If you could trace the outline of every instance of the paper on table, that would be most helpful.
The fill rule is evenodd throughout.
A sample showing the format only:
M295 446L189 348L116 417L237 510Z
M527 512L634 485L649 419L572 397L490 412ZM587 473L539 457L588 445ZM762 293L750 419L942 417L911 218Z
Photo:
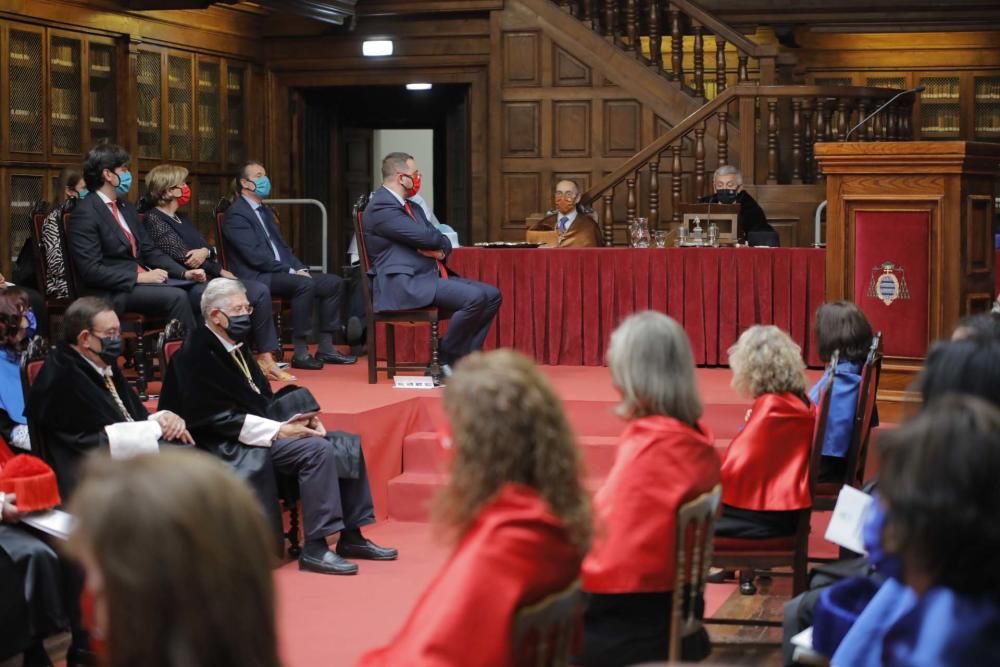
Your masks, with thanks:
M826 540L855 552L867 555L863 542L862 531L868 508L873 501L873 497L845 484L841 490L825 535Z
M73 516L61 510L54 509L46 511L28 514L21 517L22 522L45 533L63 540L67 539L74 526L75 520Z

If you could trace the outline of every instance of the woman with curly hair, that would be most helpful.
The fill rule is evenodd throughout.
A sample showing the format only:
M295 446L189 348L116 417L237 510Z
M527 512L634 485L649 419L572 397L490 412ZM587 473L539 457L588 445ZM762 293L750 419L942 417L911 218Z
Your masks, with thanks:
M366 654L358 664L365 666L429 665L463 667L500 667L521 663L510 647L516 610L565 588L578 576L580 563L590 544L591 522L587 494L580 484L581 459L559 400L537 367L523 355L506 349L487 353L473 353L461 361L445 388L444 403L451 425L453 458L450 480L436 501L435 521L457 541L452 555L422 594L402 628L387 646Z
M19 288L14 287L0 291L0 435L7 444L26 450L31 449L24 411L24 396L20 378L19 363L21 355L34 333L35 325L34 316L29 307L27 295Z
M678 507L712 489L719 482L720 464L710 430L700 421L704 409L696 389L694 359L684 329L665 314L648 311L628 316L612 335L607 359L614 384L623 398L617 413L628 421L619 441L614 466L594 499L597 520L595 545L583 563L583 589L591 594L584 620L584 648L581 662L585 666L628 665L669 659L670 616L675 574L675 518ZM703 659L709 651L708 635L703 632L686 637L680 653L687 660Z
M716 535L756 539L791 535L795 532L798 510L810 507L812 502L808 484L811 446L817 414L816 408L805 393L806 381L800 349L789 336L775 326L756 325L746 330L729 350L729 361L733 374L732 385L738 392L754 400L742 429L730 443L722 462L723 512L716 525Z

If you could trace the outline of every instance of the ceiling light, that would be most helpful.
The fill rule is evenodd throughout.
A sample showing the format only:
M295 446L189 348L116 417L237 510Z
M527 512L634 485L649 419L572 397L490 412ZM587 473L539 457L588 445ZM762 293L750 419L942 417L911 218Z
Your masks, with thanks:
M389 56L393 54L393 42L390 40L367 40L363 42L363 55L367 57Z
M406 89L412 91L417 91L432 90L432 83L410 83L406 85Z

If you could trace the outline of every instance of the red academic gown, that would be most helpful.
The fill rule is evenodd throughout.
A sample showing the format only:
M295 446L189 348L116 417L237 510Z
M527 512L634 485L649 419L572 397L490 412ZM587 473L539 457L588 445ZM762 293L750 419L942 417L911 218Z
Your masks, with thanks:
M481 509L479 516L418 600L402 628L387 646L367 653L358 663L359 667L501 667L514 664L510 649L514 615L519 608L565 588L578 576L581 557L559 521L536 491L523 485L510 483L504 486L495 498Z
M596 522L594 544L583 565L583 589L591 593L610 594L671 591L674 587L675 567L675 514L679 506L712 489L720 480L720 464L711 433L701 422L697 430L677 420L662 416L653 416L630 421L620 440L614 464L608 477L593 499Z
M811 507L812 501L808 486L810 454L817 415L815 404L807 403L793 393L780 394L763 394L755 400L742 431L731 441L722 464L723 503L740 509L760 511L788 511Z

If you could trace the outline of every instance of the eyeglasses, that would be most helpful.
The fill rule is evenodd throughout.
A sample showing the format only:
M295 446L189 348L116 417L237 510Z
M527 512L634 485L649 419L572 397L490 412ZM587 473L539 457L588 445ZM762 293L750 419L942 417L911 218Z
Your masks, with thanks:
M565 192L561 191L555 191L555 199L564 200L570 200L575 199L578 193L574 191L569 191Z
M248 315L252 314L254 310L253 306L248 304L233 307L229 309L218 309L227 315ZM230 311L236 311L234 312L228 312Z
M121 335L121 331L120 328L112 328L101 332L96 331L91 328L90 332L97 337L102 338L118 339Z

